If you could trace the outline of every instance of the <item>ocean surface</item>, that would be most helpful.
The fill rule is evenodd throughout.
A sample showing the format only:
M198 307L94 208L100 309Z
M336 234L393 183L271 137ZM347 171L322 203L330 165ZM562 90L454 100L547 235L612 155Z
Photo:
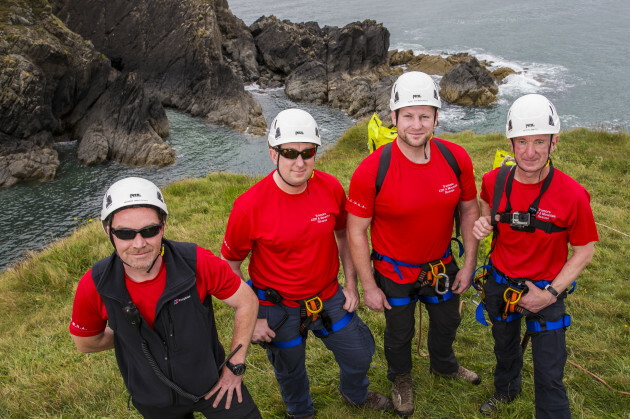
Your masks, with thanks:
M470 130L478 133L503 132L508 108L517 97L527 93L543 93L555 104L561 118L562 129L584 127L630 131L630 33L627 22L630 17L630 2L626 0L577 0L570 2L532 0L524 2L453 0L447 2L403 1L392 3L371 0L313 1L257 0L228 0L231 10L248 25L265 14L296 22L316 21L322 26L343 26L351 22L372 19L384 25L390 32L390 49L412 49L415 53L440 54L467 52L498 67L507 66L520 73L510 76L499 88L499 101L491 107L476 109L445 105L440 114L440 132ZM98 219L101 199L108 185L125 176L143 176L162 186L185 177L204 177L207 173L220 171L264 175L274 169L266 148L266 138L240 134L222 127L208 126L201 120L177 111L167 110L172 135L166 140L177 152L177 164L163 168L132 168L112 162L94 167L83 167L75 161L76 143L61 143L56 146L61 162L55 179L47 183L24 183L0 191L0 271L30 251L36 250L69 233L82 223ZM255 85L247 87L262 105L268 124L280 110L298 106L311 112L319 124L324 140L324 149L335 141L354 122L341 111L293 102L285 97L282 89L262 90Z

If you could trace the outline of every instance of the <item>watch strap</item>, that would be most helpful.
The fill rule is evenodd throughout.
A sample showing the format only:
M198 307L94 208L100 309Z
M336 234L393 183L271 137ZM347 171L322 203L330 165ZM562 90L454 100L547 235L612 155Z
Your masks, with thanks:
M548 284L544 289L551 293L554 297L558 298L559 296L559 295L558 291L554 289L551 285L552 284Z

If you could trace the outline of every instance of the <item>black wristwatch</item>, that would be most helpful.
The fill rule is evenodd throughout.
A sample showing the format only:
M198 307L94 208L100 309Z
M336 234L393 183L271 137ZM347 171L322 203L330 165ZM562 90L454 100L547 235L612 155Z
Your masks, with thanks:
M548 284L545 288L545 290L546 290L552 294L555 298L557 298L559 297L559 293L550 285L552 284Z
M226 365L231 371L234 375L239 376L244 374L246 370L246 364L242 363L238 364L232 364L229 360L226 364Z

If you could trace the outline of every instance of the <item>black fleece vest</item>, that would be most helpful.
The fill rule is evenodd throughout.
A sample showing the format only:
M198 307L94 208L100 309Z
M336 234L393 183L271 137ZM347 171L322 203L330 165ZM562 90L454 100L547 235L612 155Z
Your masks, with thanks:
M164 375L188 392L198 396L206 394L218 380L219 374L217 368L225 358L225 352L219 341L213 314L211 296L207 297L202 305L196 286L196 244L162 240L165 247L164 260L166 271L166 286L157 304L153 330L142 320L141 335L146 340L153 356ZM158 379L142 351L140 337L136 329L127 322L122 310L131 300L125 285L124 268L121 260L115 252L110 256L101 260L92 266L92 277L97 290L104 302L107 311L109 327L114 330L115 353L119 368L126 386L133 399L142 404L161 407L194 403L178 395Z

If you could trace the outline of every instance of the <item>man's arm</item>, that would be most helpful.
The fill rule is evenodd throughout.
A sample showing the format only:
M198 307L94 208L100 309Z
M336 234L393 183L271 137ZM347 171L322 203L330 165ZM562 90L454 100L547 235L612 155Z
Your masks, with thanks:
M471 200L459 202L459 208L461 223L461 231L465 252L464 264L457 274L454 282L451 288L455 294L462 294L470 287L472 279L472 275L476 267L477 259L477 251L479 242L475 237L473 233L473 227L475 223L479 218L479 208L477 198Z
M376 311L381 311L391 308L383 292L377 285L373 275L370 256L369 244L367 234L367 230L370 225L372 218L364 218L348 213L347 218L347 236L349 248L354 265L362 285L364 301L369 308Z
M340 258L343 269L345 280L345 285L343 291L345 298L345 303L343 307L347 312L354 312L358 307L360 299L359 297L357 285L357 272L353 263L346 234L346 229L341 230L335 230L335 235Z
M258 318L256 322L253 334L251 338L252 342L256 343L261 342L271 342L273 338L275 338L275 333L268 325L267 318ZM222 254L221 258L227 262L231 268L233 272L240 276L243 281L245 281L241 268L243 260L237 261L232 261L225 259Z
M232 296L222 301L227 304L235 310L234 321L234 328L230 352L242 345L240 349L236 352L230 360L231 364L237 364L244 363L246 357L247 349L251 340L258 312L258 301L252 290L245 282L241 281L238 289ZM207 401L213 394L217 393L213 406L216 408L224 395L227 395L225 407L226 409L230 408L234 392L236 391L238 403L242 403L242 395L241 390L242 376L235 376L227 366L220 372L221 376L217 383L205 397Z
M114 333L112 329L107 326L104 331L97 335L86 337L71 335L75 345L80 352L89 353L98 352L115 348L114 347Z
M582 270L591 262L594 252L594 241L582 246L572 246L572 254L556 277L552 282L551 285L559 294L566 290L578 277ZM557 298L552 295L549 291L539 288L532 284L530 280L526 282L529 289L528 293L521 298L519 305L531 312L536 313L557 301Z

